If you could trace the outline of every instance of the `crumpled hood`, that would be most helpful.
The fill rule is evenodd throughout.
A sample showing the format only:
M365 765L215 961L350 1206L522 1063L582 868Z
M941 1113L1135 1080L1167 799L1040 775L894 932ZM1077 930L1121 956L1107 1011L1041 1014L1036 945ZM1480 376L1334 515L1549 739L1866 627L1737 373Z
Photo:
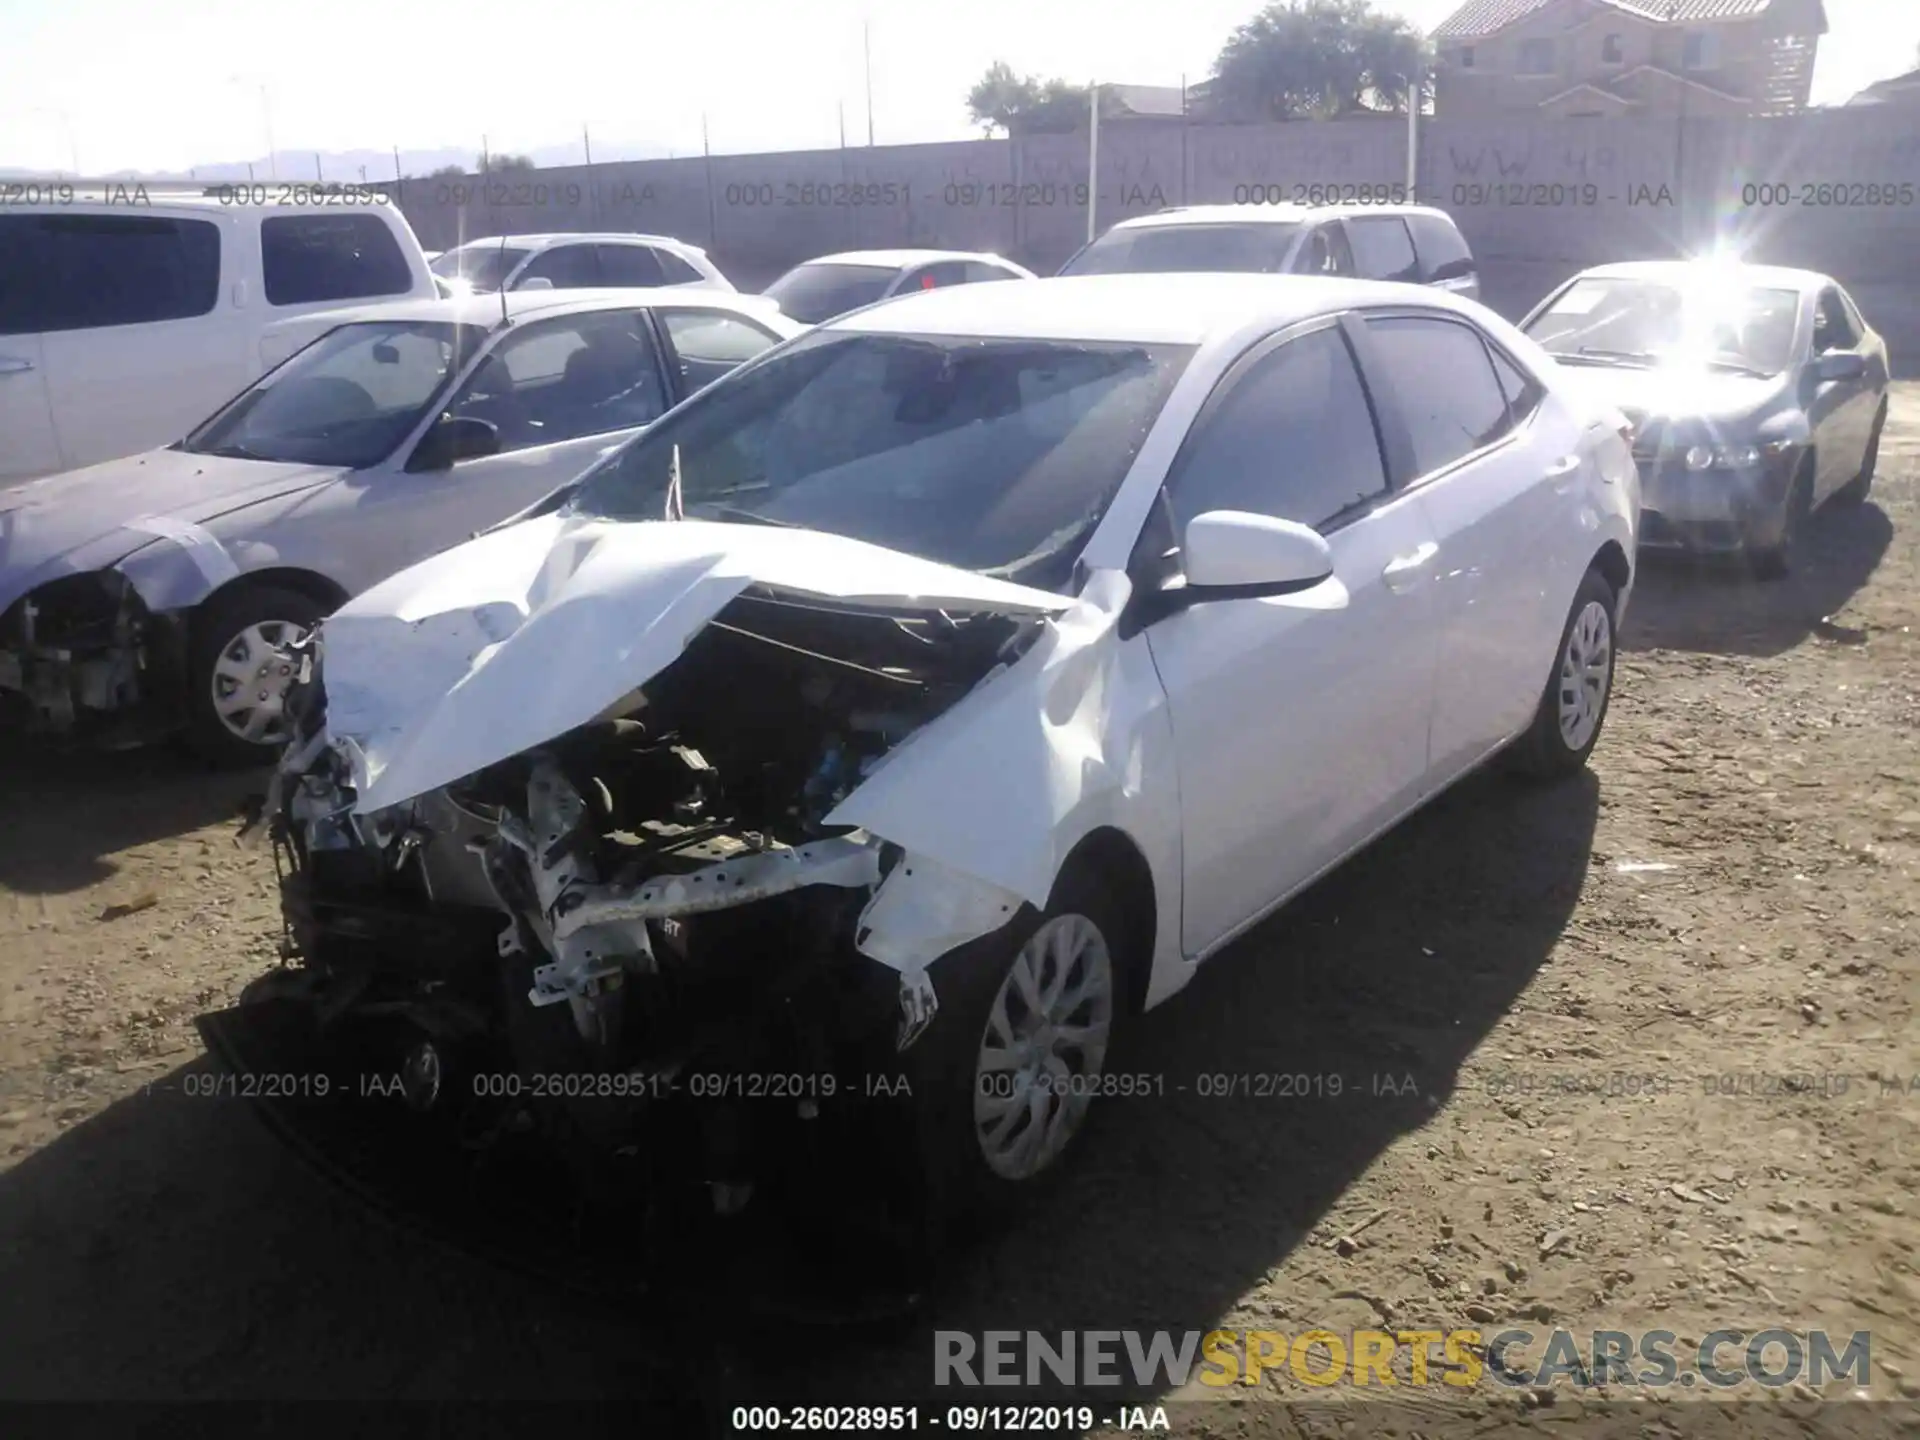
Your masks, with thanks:
M704 625L750 585L857 604L1038 614L1066 611L1073 600L821 531L691 520L635 522L552 514L486 534L391 577L334 613L322 626L328 731L352 759L357 811L375 811L438 788L595 719L673 662Z
M1673 419L1734 420L1756 413L1777 396L1783 382L1780 377L1761 378L1732 372L1685 368L1643 369L1562 364L1561 371L1577 389L1625 412L1637 425L1650 420Z
M167 531L158 526L141 528L148 519L199 524L244 505L326 481L340 474L338 468L233 459L168 450L157 450L0 489L0 612L37 587L63 575L111 566Z

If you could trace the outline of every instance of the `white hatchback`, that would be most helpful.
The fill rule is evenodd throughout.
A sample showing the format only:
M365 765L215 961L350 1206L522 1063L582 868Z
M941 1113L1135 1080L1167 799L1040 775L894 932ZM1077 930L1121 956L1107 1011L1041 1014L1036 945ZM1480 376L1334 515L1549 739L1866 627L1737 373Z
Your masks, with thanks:
M325 1005L349 958L380 954L380 1003L430 1012L441 976L470 972L485 1003L483 1065L523 1063L524 1009L543 1010L538 1067L630 1076L776 1069L779 1055L852 1056L905 1070L933 1192L947 1198L1014 1193L1057 1163L1082 1122L1119 1025L1181 990L1204 959L1388 827L1503 751L1543 776L1577 770L1599 738L1614 675L1614 636L1633 581L1639 482L1618 412L1584 400L1537 345L1481 306L1432 289L1320 278L1179 275L1104 277L934 289L831 321L725 377L581 477L563 506L446 551L347 604L321 627L318 684L302 686L276 826L300 864L286 891L302 972L276 983ZM425 961L412 928L367 929L380 906L491 918L499 940ZM441 1073L426 1020L409 1073ZM667 1087L632 1087L633 1125ZM751 1181L751 1163L729 1151L723 1177ZM755 996L780 1024L754 1031Z

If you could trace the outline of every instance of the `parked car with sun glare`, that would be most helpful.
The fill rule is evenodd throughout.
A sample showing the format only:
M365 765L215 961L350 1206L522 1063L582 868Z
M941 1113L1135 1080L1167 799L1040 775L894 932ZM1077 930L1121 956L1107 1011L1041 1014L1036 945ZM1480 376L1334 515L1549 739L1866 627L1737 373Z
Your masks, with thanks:
M1584 271L1543 300L1520 327L1598 395L1619 406L1635 427L1633 445L1643 489L1642 545L1743 555L1763 579L1787 575L1811 515L1824 504L1857 505L1869 496L1887 414L1890 374L1887 348L1843 287L1827 275L1804 270L1732 263L1663 261L1608 265Z
M1408 286L1290 277L1179 275L1060 279L920 291L825 323L711 386L580 477L549 512L492 531L393 577L332 614L305 655L272 835L292 867L283 895L298 965L274 971L250 994L325 1017L333 1061L255 1050L275 1070L329 1062L407 1076L430 1133L542 1138L616 1190L694 1179L729 1216L791 1155L849 1142L894 1155L946 1201L987 1204L1025 1192L1063 1159L1107 1084L1116 1036L1191 980L1198 964L1374 837L1497 755L1543 777L1578 771L1599 739L1613 682L1614 635L1632 585L1638 482L1615 409L1591 401L1521 332L1472 302ZM815 1074L797 1104L723 1104L742 1075ZM855 1094L876 1075L902 1079L894 1106L809 1106L812 1094ZM543 1097L474 1088L464 1074L558 1075Z
M281 707L290 671L280 652L345 598L536 501L703 385L799 329L757 298L686 291L598 291L404 302L305 318L320 335L172 446L0 492L0 712L31 728L126 741L179 730L213 759L264 762L285 739Z

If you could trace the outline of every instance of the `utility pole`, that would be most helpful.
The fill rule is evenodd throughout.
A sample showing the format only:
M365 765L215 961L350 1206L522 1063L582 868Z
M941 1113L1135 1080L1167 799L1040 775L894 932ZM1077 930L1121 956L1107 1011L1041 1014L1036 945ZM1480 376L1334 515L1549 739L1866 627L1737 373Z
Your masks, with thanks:
M713 170L709 136L707 115L703 111L702 118L702 136L705 176L709 216L709 247L717 245L717 207L713 181Z
M867 117L867 146L872 147L874 143L873 99L870 36L870 21L863 21L863 45Z
M1096 237L1096 223L1098 172L1099 106L1099 82L1094 82L1089 85L1090 103L1090 137L1087 215L1087 241L1091 244Z
M583 148L585 156L585 163L589 168L593 164L591 152L590 137L588 126L583 122L582 130L583 142Z
M271 179L277 180L277 166L271 120L271 111L268 88L265 84L260 84L259 89L262 104L263 124L268 151L267 157Z
M1407 86L1408 118L1406 168L1406 203L1415 203L1417 195L1419 113L1424 85L1424 76L1404 77Z

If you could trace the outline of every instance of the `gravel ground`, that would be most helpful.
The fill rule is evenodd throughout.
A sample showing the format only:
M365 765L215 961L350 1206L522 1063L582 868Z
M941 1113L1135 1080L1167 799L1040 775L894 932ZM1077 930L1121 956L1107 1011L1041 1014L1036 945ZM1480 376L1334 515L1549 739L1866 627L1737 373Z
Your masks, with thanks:
M0 1398L541 1398L649 1403L676 1417L763 1395L857 1403L927 1382L933 1329L1492 1327L1666 1329L1693 1340L1718 1327L1871 1330L1875 1398L1920 1395L1920 1287L1914 1269L1920 1054L1913 1024L1920 847L1920 385L1899 387L1872 502L1820 520L1804 573L1776 587L1717 572L1650 563L1634 598L1609 725L1588 776L1545 791L1473 779L1234 946L1136 1032L1128 1069L1164 1077L1164 1096L1106 1102L1078 1166L1017 1224L977 1242L938 1284L917 1321L878 1333L729 1326L724 1296L694 1325L573 1294L448 1251L376 1217L293 1160L241 1102L187 1094L206 1061L191 1023L271 961L277 928L269 861L232 843L236 805L257 779L206 776L165 751L69 760L11 750L0 769ZM1265 1431L1303 1389L1276 1371L1261 1385L1175 1413L1192 1433ZM1526 1398L1488 1386L1402 1401L1394 1425L1511 1414ZM1203 1096L1201 1075L1312 1076L1306 1096Z

